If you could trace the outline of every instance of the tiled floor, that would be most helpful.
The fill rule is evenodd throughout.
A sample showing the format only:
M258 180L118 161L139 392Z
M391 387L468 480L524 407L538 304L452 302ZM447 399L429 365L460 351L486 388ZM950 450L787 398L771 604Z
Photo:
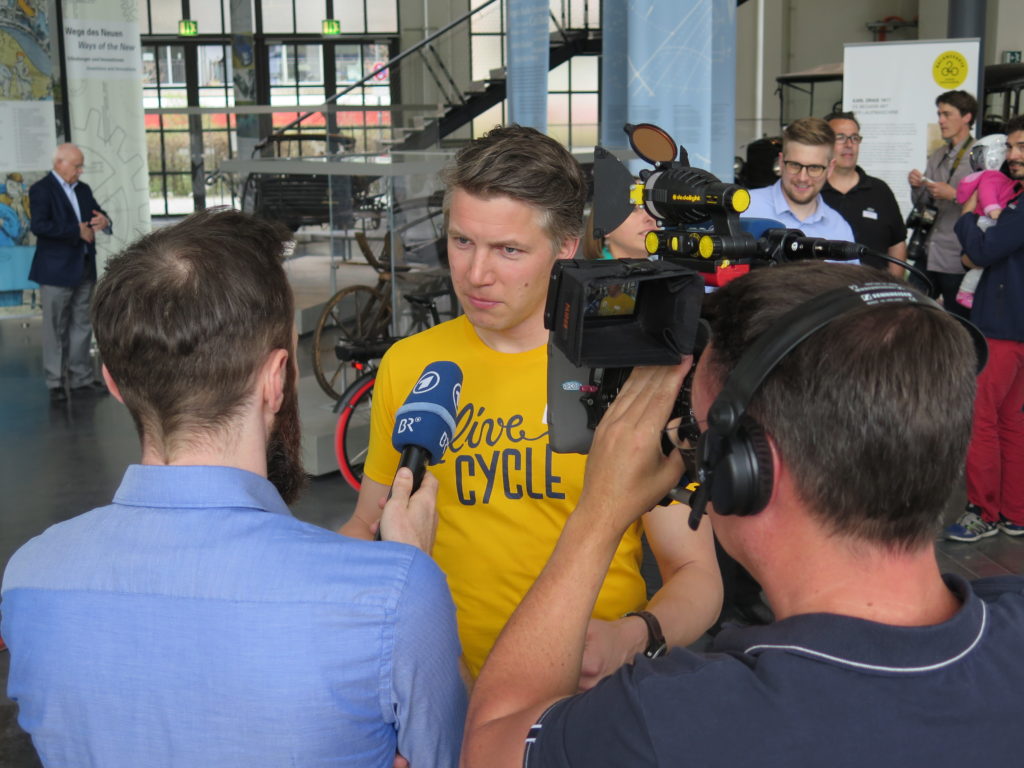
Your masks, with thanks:
M20 318L0 317L0 423L5 447L0 467L0 569L17 547L52 524L109 501L126 466L138 458L138 442L128 413L110 397L87 399L56 407L50 405L42 378L38 317ZM1024 572L1024 537L1015 540L1001 534L974 545L938 542L938 553L942 569L972 577ZM356 497L336 473L314 480L305 495L293 508L298 517L335 530L350 513ZM14 704L0 694L0 768L35 766L39 764L26 735L16 726ZM298 295L326 295L326 275L316 264L298 261L289 268ZM0 651L0 684L5 692L9 654ZM962 492L951 499L947 517L952 519L963 504ZM300 366L308 373L308 349L300 350ZM308 338L299 343L308 348Z

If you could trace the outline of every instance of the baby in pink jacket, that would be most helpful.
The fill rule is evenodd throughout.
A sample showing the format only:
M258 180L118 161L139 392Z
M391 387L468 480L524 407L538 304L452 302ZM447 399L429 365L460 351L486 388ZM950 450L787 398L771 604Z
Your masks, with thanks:
M1005 159L1005 144L1006 138L1004 134L992 134L981 139L971 148L970 162L973 172L958 183L956 199L959 204L965 203L976 190L978 194L977 203L974 212L981 216L977 225L984 229L992 225L1015 193L1015 181L999 171ZM957 294L957 302L966 307L972 307L974 293L983 269L975 268L968 271L962 281Z

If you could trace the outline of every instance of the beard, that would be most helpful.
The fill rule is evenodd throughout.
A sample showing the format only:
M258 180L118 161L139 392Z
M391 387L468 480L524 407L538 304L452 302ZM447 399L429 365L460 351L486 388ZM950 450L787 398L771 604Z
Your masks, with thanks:
M286 504L291 504L298 499L308 480L301 458L301 431L298 408L298 398L294 366L289 362L286 378L283 401L278 413L268 442L266 455L268 480L273 484Z

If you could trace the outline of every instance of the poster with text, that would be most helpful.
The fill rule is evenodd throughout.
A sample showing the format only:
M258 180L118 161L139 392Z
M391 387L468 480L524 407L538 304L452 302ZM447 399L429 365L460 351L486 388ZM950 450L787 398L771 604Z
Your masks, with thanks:
M908 173L915 168L923 171L928 155L942 143L937 120L935 98L946 91L965 90L976 96L980 56L978 38L965 39L849 44L844 48L843 109L855 113L864 137L860 150L859 165L869 175L881 178L890 185L905 217L911 209Z
M33 245L34 237L30 231L31 214L28 203L28 188L50 169L54 147L55 126L51 51L46 3L39 0L24 0L23 2L0 4L0 139L0 273L7 265L11 272L8 280L0 276L0 290L12 290L27 286L27 263L15 269L11 267L12 261L18 261L18 249Z
M82 179L91 186L96 198L108 213L113 223L113 236L99 236L97 246L101 262L150 230L149 186L142 92L142 63L136 3L122 0L64 0L64 44L67 73L71 140L81 148L85 157L85 168Z

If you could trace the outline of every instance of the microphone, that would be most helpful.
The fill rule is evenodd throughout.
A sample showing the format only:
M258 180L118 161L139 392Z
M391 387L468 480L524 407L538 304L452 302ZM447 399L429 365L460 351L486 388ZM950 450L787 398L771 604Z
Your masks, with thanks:
M426 366L406 400L396 413L392 439L392 446L401 453L400 467L409 467L413 473L413 493L419 488L427 465L433 465L441 460L453 436L463 377L462 371L457 364L449 361L437 361Z
M807 259L814 259L834 261L843 261L858 260L869 250L863 246L852 242L830 240L823 238L805 236L799 230L767 228L762 233L759 239L759 249L766 254L784 261Z

